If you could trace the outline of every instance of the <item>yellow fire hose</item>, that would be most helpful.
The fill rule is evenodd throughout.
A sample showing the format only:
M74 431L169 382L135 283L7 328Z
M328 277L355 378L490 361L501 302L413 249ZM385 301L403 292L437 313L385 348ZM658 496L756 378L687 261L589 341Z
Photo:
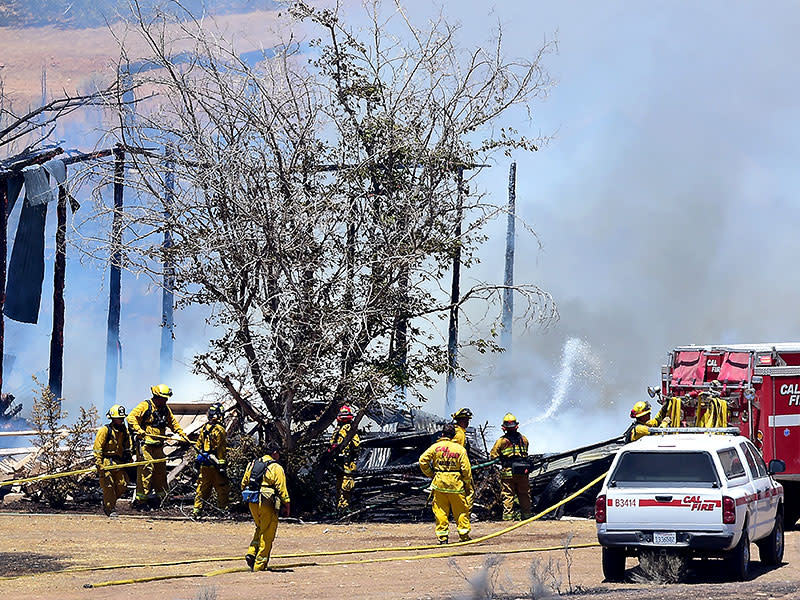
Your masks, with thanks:
M9 486L40 481L55 479L87 473L94 472L98 470L96 466L86 468L72 471L37 476L14 480L0 481L0 487ZM122 464L105 466L102 470L113 470L153 463L166 462L169 458L161 458Z
M539 552L596 547L600 545L598 542L533 548L485 551L473 550L452 551L428 554L342 561L320 562L313 561L283 564L271 566L267 570L277 570L316 566L336 566L406 561L463 556L478 556L488 554L510 554ZM250 571L249 567L232 567L203 573L166 575L84 584L83 588L95 588L183 578L204 577L211 577L225 574Z
M562 549L566 546L556 546L539 549L529 549L481 551L466 551L463 555L460 551L421 555L320 563L312 562L278 566L275 568L289 568L307 566L321 566L355 564L362 564L374 562L385 562L401 560L419 560L429 558L441 558L453 556L467 556L487 554L498 554L531 552ZM452 544L451 547L459 547L478 544L513 531L539 519L575 498L602 480L608 473L603 473L591 482L550 507L531 517L493 533L471 540ZM440 547L436 545L422 545L329 551L272 555L273 559L297 558L383 552L401 552L427 550ZM155 576L137 579L110 581L83 585L88 588L138 583L175 578L194 577L204 577L248 570L246 567L217 570L206 574L187 574ZM119 565L111 567L81 567L71 570L48 572L52 574L81 570L102 570L128 568L144 566L150 567L178 565L201 562L219 562L243 559L240 555L235 557L221 557L157 563L130 565ZM597 543L568 546L578 548L598 546Z

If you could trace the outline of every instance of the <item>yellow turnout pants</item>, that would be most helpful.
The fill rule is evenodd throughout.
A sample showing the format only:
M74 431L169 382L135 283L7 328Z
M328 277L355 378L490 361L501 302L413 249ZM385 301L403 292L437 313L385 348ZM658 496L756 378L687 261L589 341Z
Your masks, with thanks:
M350 508L351 494L355 484L353 477L346 473L342 473L337 476L337 483L338 499L337 506L339 510L346 510Z
M517 497L522 518L528 518L531 514L531 498L529 477L525 474L501 477L501 495L503 506L503 520L513 520L514 516L514 501Z
M278 524L278 515L274 506L272 503L249 503L250 511L255 523L255 531L247 553L255 556L254 571L264 571L267 567Z
M447 540L449 535L449 515L451 510L458 529L459 536L467 535L471 531L469 515L464 494L460 493L444 492L437 490L433 490L433 497L432 508L435 519L435 530L437 537L441 540Z
M201 466L196 489L196 493L194 501L194 511L199 512L202 508L203 502L209 498L212 488L217 491L218 505L221 509L227 508L229 501L229 483L227 477L221 475L218 469L212 466Z
M159 498L163 500L167 494L167 485L166 462L143 464L137 468L137 475L136 498L139 501L146 501L149 494L153 493L157 494ZM142 444L138 458L139 461L165 458L163 444L153 445Z
M100 471L99 476L99 481L103 496L103 506L105 514L108 515L114 511L117 501L126 491L128 481L124 469L116 469L108 471ZM113 465L113 460L110 458L102 458L102 465L104 467Z

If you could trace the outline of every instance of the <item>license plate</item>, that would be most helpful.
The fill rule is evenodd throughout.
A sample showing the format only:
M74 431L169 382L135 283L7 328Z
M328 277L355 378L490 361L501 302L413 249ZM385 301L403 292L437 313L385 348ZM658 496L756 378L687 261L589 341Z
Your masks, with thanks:
M654 532L653 537L653 543L657 545L674 545L677 543L676 536L676 532Z

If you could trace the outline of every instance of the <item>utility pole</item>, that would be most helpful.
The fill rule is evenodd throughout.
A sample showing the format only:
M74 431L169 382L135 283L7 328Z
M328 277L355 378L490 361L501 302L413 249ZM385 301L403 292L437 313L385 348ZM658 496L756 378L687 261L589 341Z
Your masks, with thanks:
M174 150L170 144L165 148L166 161L164 211L164 216L167 223L164 233L164 240L162 246L164 254L163 265L162 298L162 320L160 358L160 381L168 381L171 375L174 350L174 264L170 254L173 243L171 231L169 224L174 200L175 171Z
M448 366L446 384L445 417L454 411L456 397L456 386L455 377L458 361L458 304L460 297L461 238L462 234L463 206L463 167L458 167L457 174L457 189L456 226L454 236L456 240L456 245L453 258L453 269L451 289L451 304L449 317L448 338Z
M512 346L513 308L514 263L515 243L515 209L516 187L516 163L512 161L509 171L507 219L507 228L505 262L502 319L501 344L510 358Z
M105 410L116 402L117 379L120 362L120 319L121 303L120 299L121 287L123 194L124 186L125 151L122 145L118 144L113 149L114 160L114 178L113 189L114 211L112 224L110 266L109 303L107 333L107 348L104 396Z

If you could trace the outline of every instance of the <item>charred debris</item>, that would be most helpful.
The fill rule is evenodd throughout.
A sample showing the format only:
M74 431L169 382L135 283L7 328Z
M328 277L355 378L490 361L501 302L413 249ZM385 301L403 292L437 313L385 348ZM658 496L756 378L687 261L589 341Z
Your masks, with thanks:
M416 409L380 409L368 410L360 425L361 446L351 511L342 515L335 512L335 466L315 472L315 458L308 458L297 470L292 492L298 498L301 518L334 521L404 521L429 520L429 479L420 472L417 461L422 452L435 442L445 421L442 417ZM559 453L530 455L531 489L535 513L553 505L582 487L608 469L615 452L622 444L622 439L613 439ZM499 470L488 456L488 441L484 439L485 431L469 427L467 431L468 450L473 469L476 491L473 513L480 519L497 519L501 513ZM264 432L254 423L243 420L233 402L227 402L227 422L230 440L229 473L234 491L247 460L259 451ZM35 430L17 432L21 437L6 438L0 461L0 479L7 480L38 475L37 447L30 440L19 442L36 434ZM184 444L169 447L168 479L172 501L179 506L191 507L196 479L193 469L195 451ZM171 403L172 409L190 438L206 421L205 413L210 403ZM566 516L589 517L593 514L596 489L590 489L546 517L555 518ZM76 492L62 507L100 503L100 493L94 473L82 475ZM15 500L42 502L42 482L5 487L0 480L0 499L11 491ZM92 466L91 450L87 447L85 463L73 465L75 469ZM7 448L11 439L18 443L19 448ZM309 457L319 457L319 452L311 451ZM131 469L131 480L135 482L135 471ZM328 442L320 439L320 449ZM316 485L309 485L309 479L315 479Z

